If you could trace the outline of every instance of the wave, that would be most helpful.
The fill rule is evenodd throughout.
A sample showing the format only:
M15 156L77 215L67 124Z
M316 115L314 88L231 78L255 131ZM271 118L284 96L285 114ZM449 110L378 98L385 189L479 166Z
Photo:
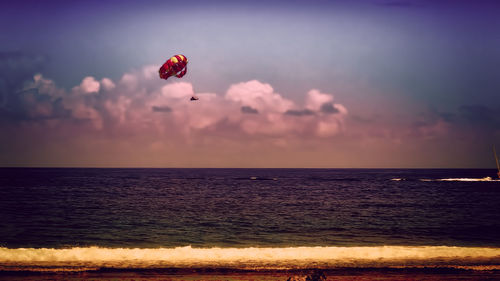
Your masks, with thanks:
M500 182L500 179L493 179L490 177L485 177L483 178L453 178L433 179L419 179L419 181L427 182L440 181L453 181L472 182ZM402 178L392 178L391 181L405 181L408 179Z
M420 179L420 181L500 181L500 180L495 180L490 177L486 177L484 178L455 178L437 179Z
M386 246L364 247L299 247L277 248L195 248L188 246L172 248L121 248L77 247L64 249L44 248L0 248L0 270L32 270L39 271L61 269L73 271L106 268L128 269L171 268L228 268L250 270L266 269L337 268L376 268L391 267L395 268L406 267L464 267L495 269L500 269L500 248L471 247L429 246Z
M439 181L479 181L484 182L482 181L493 182L499 182L500 180L496 179L492 179L491 177L485 177L483 178L447 178L437 180Z

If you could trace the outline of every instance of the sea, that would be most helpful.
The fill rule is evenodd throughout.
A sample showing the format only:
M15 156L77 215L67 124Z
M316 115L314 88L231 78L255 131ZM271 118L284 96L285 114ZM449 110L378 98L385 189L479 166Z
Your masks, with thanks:
M254 270L398 268L455 268L477 270L500 270L500 184L494 169L182 169L124 168L0 168L0 272L28 271L33 272L59 271L74 272L107 270L190 269L213 270Z

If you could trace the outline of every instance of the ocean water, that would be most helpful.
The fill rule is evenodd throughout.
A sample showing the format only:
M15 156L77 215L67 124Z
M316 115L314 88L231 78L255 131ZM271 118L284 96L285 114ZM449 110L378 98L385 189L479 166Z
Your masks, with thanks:
M465 169L169 169L1 168L0 173L0 270L60 270L73 271L109 268L217 268L252 269L402 267L445 267L483 269L500 269L500 181L494 179L495 170Z

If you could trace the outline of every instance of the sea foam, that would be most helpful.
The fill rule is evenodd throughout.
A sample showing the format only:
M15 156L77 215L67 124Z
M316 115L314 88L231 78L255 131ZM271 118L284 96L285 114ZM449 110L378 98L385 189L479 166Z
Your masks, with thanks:
M386 246L364 247L308 247L262 248L255 247L245 248L195 248L188 246L173 248L119 248L79 247L63 249L39 248L0 248L0 269L23 267L47 267L51 266L113 268L160 268L167 267L190 268L219 268L256 269L329 268L344 267L392 267L423 266L490 266L500 265L500 248L469 247L429 246Z

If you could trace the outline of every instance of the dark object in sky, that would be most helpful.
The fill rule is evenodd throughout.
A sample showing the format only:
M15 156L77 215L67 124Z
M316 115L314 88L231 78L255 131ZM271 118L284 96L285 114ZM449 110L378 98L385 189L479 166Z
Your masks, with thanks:
M194 96L193 97L192 96L190 100L193 101L199 100L199 98Z
M167 80L169 77L174 76L178 78L180 78L184 76L187 72L187 67L188 59L183 55L175 55L170 58L160 67L159 71L159 75L161 79L163 79Z

